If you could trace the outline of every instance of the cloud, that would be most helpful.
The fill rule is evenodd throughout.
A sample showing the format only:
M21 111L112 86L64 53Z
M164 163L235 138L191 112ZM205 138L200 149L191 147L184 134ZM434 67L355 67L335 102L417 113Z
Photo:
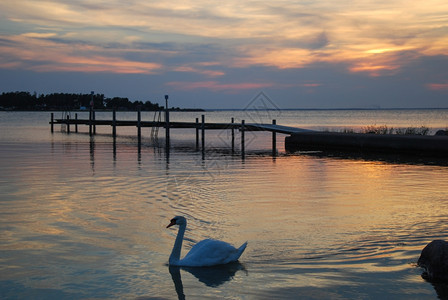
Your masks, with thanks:
M322 85L321 83L302 83L304 84L300 84L299 86L306 87L318 87Z
M204 89L213 91L217 92L222 91L228 91L251 90L257 90L273 86L273 83L254 83L250 82L232 83L220 83L216 81L203 81L201 82L169 82L165 84L168 86L173 87L178 90L183 90L185 91L199 89Z
M196 67L186 66L178 66L180 67L175 67L173 70L177 72L186 72L203 74L207 76L208 77L216 77L225 75L226 74L222 71L208 70L202 70Z
M55 37L58 35L55 33L45 33L29 32L30 33L25 33L20 35L24 37L35 38L48 38Z
M446 83L432 83L426 84L426 87L431 90L436 91L441 91L448 92L448 82L444 82Z
M182 59L191 63L201 62L201 58L192 53L212 41L208 61L219 61L223 65L230 64L235 67L249 67L255 65L275 66L280 69L299 68L321 61L338 63L342 61L356 61L349 70L355 72L365 71L373 76L381 76L377 69L394 70L401 65L392 62L393 67L380 63L374 63L371 55L393 51L416 50L428 55L434 55L445 51L448 41L443 31L444 15L448 10L448 5L442 1L436 0L437 10L420 3L409 4L399 0L379 2L366 0L348 4L323 1L300 3L284 0L279 3L267 3L260 1L243 2L231 0L217 6L205 1L188 1L152 2L140 0L129 1L125 4L117 0L107 2L18 0L13 3L0 4L6 18L13 22L41 28L43 32L25 33L36 38L48 38L64 36L67 43L76 40L86 44L111 44L120 41L127 44L128 51L135 51L134 47L148 43L170 45L179 50L185 46L191 49ZM203 72L207 76L219 76L221 70ZM197 68L191 68L191 72L197 72Z
M58 72L63 71L86 72L107 72L129 74L143 73L152 74L161 68L160 64L152 62L136 61L117 56L114 50L110 51L106 49L84 44L65 44L42 38L49 36L53 37L54 35L27 33L22 35L13 37L3 36L0 43L0 52L3 54L0 57L0 68L13 68L26 69L41 72ZM111 55L107 56L108 52L112 52Z

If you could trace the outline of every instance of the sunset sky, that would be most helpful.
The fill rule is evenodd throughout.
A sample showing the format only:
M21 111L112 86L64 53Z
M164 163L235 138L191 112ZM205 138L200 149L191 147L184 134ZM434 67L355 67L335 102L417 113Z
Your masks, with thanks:
M211 108L244 108L258 94L263 91L278 108L393 108L448 107L448 0L413 1L389 0L333 1L324 0L304 1L283 0L277 1L239 0L218 1L188 0L177 1L123 0L24 0L0 1L0 92L25 91L47 94L55 92L86 93L94 91L107 97L127 97L132 101L138 100L156 102L164 105L163 95L169 94L171 106Z

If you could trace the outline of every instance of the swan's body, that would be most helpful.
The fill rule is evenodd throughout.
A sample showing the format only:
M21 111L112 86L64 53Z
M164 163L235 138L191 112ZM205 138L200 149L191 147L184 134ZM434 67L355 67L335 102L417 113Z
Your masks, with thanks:
M179 225L179 229L173 249L169 259L169 265L175 266L194 267L199 267L219 265L237 261L247 246L247 242L240 246L238 249L227 243L222 241L210 239L205 239L194 245L187 255L182 260L180 257L183 239L187 223L185 217L178 216L173 218L167 228L175 225Z

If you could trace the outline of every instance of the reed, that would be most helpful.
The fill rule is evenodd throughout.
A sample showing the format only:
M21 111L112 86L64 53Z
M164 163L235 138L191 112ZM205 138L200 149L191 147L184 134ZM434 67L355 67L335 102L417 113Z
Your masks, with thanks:
M369 125L371 126L366 126L361 128L361 132L363 133L374 134L393 134L394 132L394 128L392 127L389 128L388 126L384 125L377 126L375 125Z
M359 132L351 128L345 128L340 131L343 133L353 133L376 134L387 134L408 135L428 135L430 131L429 127L423 126L419 127L415 127L399 128L389 127L386 125L370 125L361 128Z

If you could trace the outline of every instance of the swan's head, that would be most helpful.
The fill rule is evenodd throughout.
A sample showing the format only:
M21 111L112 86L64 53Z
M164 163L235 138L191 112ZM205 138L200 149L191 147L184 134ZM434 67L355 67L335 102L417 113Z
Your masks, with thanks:
M186 224L186 219L184 217L180 216L178 216L174 217L174 218L170 220L170 224L165 228L168 228L174 225L182 225Z

